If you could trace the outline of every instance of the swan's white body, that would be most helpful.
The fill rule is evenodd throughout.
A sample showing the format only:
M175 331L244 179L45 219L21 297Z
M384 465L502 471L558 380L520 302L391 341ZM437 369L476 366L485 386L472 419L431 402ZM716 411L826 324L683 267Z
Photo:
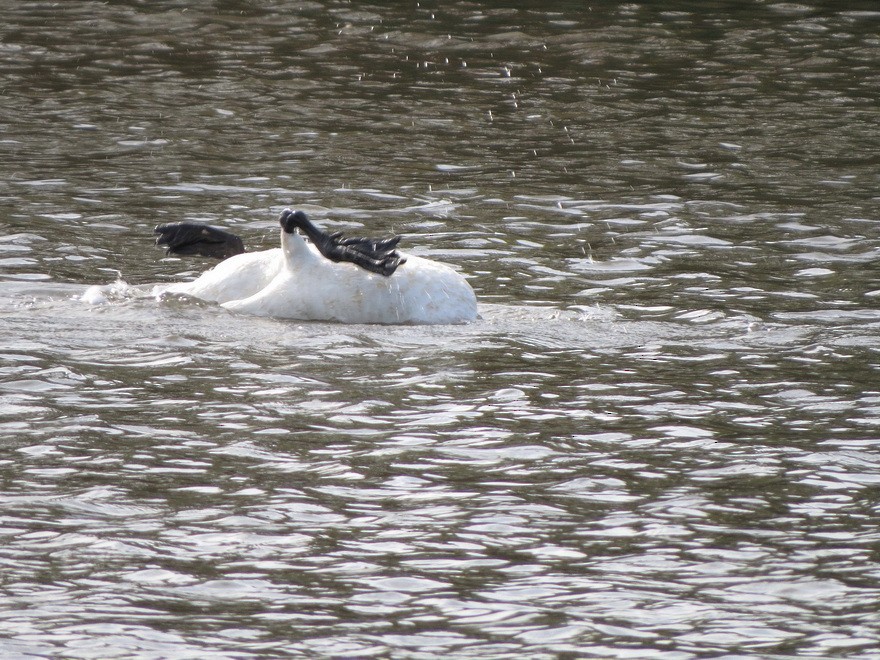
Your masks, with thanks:
M477 315L476 295L463 276L444 264L409 255L390 277L371 273L351 263L330 261L300 235L281 231L281 248L238 255L225 260L193 281L157 287L156 293L178 293L217 303L232 311L262 316L308 320L324 320L348 323L413 324L450 324L474 320Z

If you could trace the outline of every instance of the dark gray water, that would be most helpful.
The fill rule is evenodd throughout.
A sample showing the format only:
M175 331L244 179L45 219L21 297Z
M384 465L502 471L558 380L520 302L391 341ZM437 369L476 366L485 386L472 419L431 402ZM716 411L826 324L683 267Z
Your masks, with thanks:
M484 658L629 657L670 658L811 656L880 659L880 123L880 8L873 2L515 3L520 9L491 9L488 3L217 2L3 2L0 43L0 654L5 658L479 657ZM283 206L302 207L327 227L366 234L403 233L406 249L450 263L469 276L481 302L479 322L454 327L377 327L289 322L233 315L211 304L125 295L97 308L76 300L89 284L174 281L197 275L208 262L166 259L150 244L153 224L188 219L233 227L253 247L277 244L275 218Z

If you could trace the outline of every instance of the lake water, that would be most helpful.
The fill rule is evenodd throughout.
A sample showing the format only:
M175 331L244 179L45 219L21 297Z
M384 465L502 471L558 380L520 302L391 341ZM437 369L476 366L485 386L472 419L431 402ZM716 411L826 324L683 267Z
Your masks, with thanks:
M5 2L0 35L0 654L5 658L302 658L880 657L880 9L875 2L519 2L516 9L492 9L490 3L290 1L132 2ZM480 300L480 321L451 327L351 326L240 317L208 303L130 296L125 286L192 278L210 263L167 258L151 242L156 223L195 219L234 229L252 249L277 245L277 213L286 206L304 209L326 227L356 235L403 234L402 249L449 263L468 276ZM108 305L90 306L76 299L89 285L118 282L118 293Z

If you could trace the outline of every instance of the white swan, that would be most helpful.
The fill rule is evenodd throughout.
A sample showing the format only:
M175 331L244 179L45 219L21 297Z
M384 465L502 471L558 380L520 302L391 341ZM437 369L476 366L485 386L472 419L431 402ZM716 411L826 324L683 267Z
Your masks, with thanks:
M237 254L225 260L193 281L154 287L154 294L182 294L217 303L232 311L262 316L306 320L336 321L346 323L409 324L450 324L471 321L477 317L476 296L465 278L447 265L408 254L404 259L392 249L397 240L373 253L364 247L354 251L355 262L368 261L369 265L330 260L350 258L353 251L340 246L355 244L356 239L340 240L339 235L328 236L309 223L304 213L285 210L281 216L281 247L258 252ZM310 243L296 231L298 227L307 231L314 240ZM375 249L377 242L361 241L369 244ZM348 252L350 256L340 256L339 250ZM333 253L330 257L324 256L329 248ZM364 255L379 256L379 261Z

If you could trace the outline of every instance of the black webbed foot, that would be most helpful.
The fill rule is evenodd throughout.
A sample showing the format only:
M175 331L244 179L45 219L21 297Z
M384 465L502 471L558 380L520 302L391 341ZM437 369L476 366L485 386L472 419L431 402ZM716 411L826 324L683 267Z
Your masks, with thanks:
M329 234L313 224L302 211L295 212L285 209L280 218L280 223L285 232L291 233L297 228L302 229L323 256L335 262L345 261L353 263L364 269L387 277L393 274L399 265L405 263L405 259L398 254L395 248L401 237L393 237L385 239L353 238L344 238L340 232Z
M401 238L400 236L395 236L383 239L375 239L355 237L356 238L343 238L341 232L333 236L338 236L340 244L368 253L383 254L391 254L395 249Z
M166 254L171 254L188 256L195 255L224 259L245 252L242 240L237 236L229 232L199 223L182 222L176 223L160 224L154 229L154 233L159 234L156 239L156 246L167 246Z

